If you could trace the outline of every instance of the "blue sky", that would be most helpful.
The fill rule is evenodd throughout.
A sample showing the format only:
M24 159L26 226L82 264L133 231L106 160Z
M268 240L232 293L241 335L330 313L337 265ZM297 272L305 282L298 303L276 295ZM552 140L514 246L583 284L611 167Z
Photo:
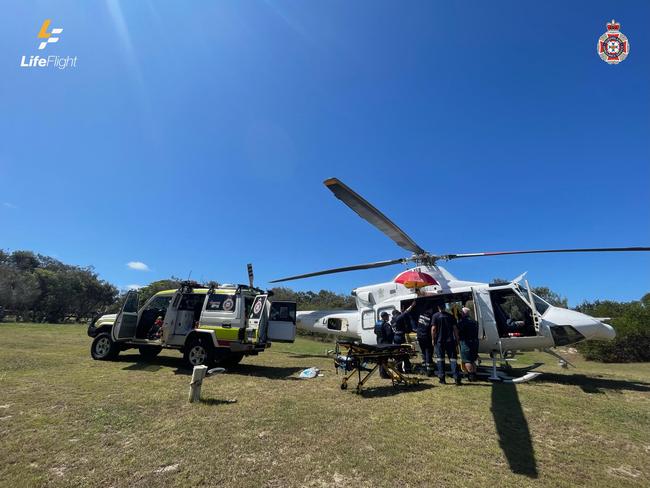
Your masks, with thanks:
M245 263L254 262L258 284L286 275L407 255L349 210L321 185L326 177L337 176L388 214L424 248L436 253L565 247L650 245L650 2L615 2L377 2L290 1L242 2L24 2L3 4L0 33L0 249L31 249L74 264L93 265L102 277L121 287L173 276L246 282ZM550 286L576 303L588 298L636 299L650 290L650 254L502 256L456 261L446 267L457 276L483 282L495 277L511 278L528 269L531 283ZM63 30L59 43L46 46L49 54L78 57L76 69L20 69L21 56L39 54L37 32L46 17ZM356 286L389 280L401 270L397 267L309 279L293 283L294 289L331 289L345 293ZM596 41L614 17L631 44L630 56L618 66L609 66L596 55ZM148 271L128 268L133 261L146 263Z

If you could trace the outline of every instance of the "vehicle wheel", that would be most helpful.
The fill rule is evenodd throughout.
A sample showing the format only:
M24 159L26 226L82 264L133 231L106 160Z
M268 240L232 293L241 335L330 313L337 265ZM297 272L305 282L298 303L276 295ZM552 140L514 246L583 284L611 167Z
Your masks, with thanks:
M119 346L112 339L109 333L102 333L97 335L93 341L91 347L91 355L94 360L108 360L116 358L119 352Z
M139 352L143 359L147 361L152 360L162 351L162 347L158 346L139 346Z
M244 354L233 353L229 353L223 358L218 361L219 366L222 366L226 368L232 368L238 365L242 361Z
M213 349L212 345L208 343L206 339L196 337L191 339L184 352L184 361L191 369L195 366L204 365L209 366L213 360Z

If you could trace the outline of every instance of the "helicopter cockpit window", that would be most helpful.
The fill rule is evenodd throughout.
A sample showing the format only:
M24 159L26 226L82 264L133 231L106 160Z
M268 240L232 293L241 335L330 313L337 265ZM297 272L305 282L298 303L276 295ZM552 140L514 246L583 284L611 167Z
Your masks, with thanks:
M538 296L536 294L532 293L533 300L535 304L535 308L537 312L541 315L543 315L549 307L551 305ZM528 289L520 284L516 284L520 292L527 302L529 300Z
M492 290L490 293L499 335L501 337L511 337L536 336L531 307L511 288L499 290Z

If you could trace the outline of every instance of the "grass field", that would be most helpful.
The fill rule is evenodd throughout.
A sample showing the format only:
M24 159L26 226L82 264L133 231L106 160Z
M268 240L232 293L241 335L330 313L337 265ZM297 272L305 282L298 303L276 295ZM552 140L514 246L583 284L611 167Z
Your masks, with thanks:
M529 384L513 385L481 383L456 387L426 380L420 388L394 390L386 380L373 378L364 397L339 389L339 380L325 351L332 345L301 339L291 345L277 345L258 357L246 358L239 368L205 381L202 404L187 404L189 377L177 352L165 352L151 363L142 363L136 351L123 352L116 362L93 361L89 354L90 340L81 326L66 326L0 324L0 485L10 487L35 486L155 487L160 486L264 486L268 487L387 486L649 486L650 471L650 364L606 365L575 360L578 370L562 371L551 356L534 354L519 357L519 365L544 360L544 375ZM297 372L312 365L321 368L325 376L311 380L297 380Z

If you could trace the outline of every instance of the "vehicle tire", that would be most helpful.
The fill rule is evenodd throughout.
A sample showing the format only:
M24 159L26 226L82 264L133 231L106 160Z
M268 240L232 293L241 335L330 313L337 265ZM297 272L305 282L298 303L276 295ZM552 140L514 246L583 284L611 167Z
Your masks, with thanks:
M218 361L219 366L227 368L231 368L236 367L242 360L245 354L237 353L230 353Z
M195 366L204 365L209 366L212 364L214 355L212 344L209 343L207 338L195 337L189 340L189 344L185 347L184 358L185 363L191 368Z
M162 350L162 347L158 346L139 346L139 350L140 354L145 361L153 360Z
M115 359L119 353L119 345L115 343L109 333L104 332L96 336L91 345L91 355L94 360L108 360Z

